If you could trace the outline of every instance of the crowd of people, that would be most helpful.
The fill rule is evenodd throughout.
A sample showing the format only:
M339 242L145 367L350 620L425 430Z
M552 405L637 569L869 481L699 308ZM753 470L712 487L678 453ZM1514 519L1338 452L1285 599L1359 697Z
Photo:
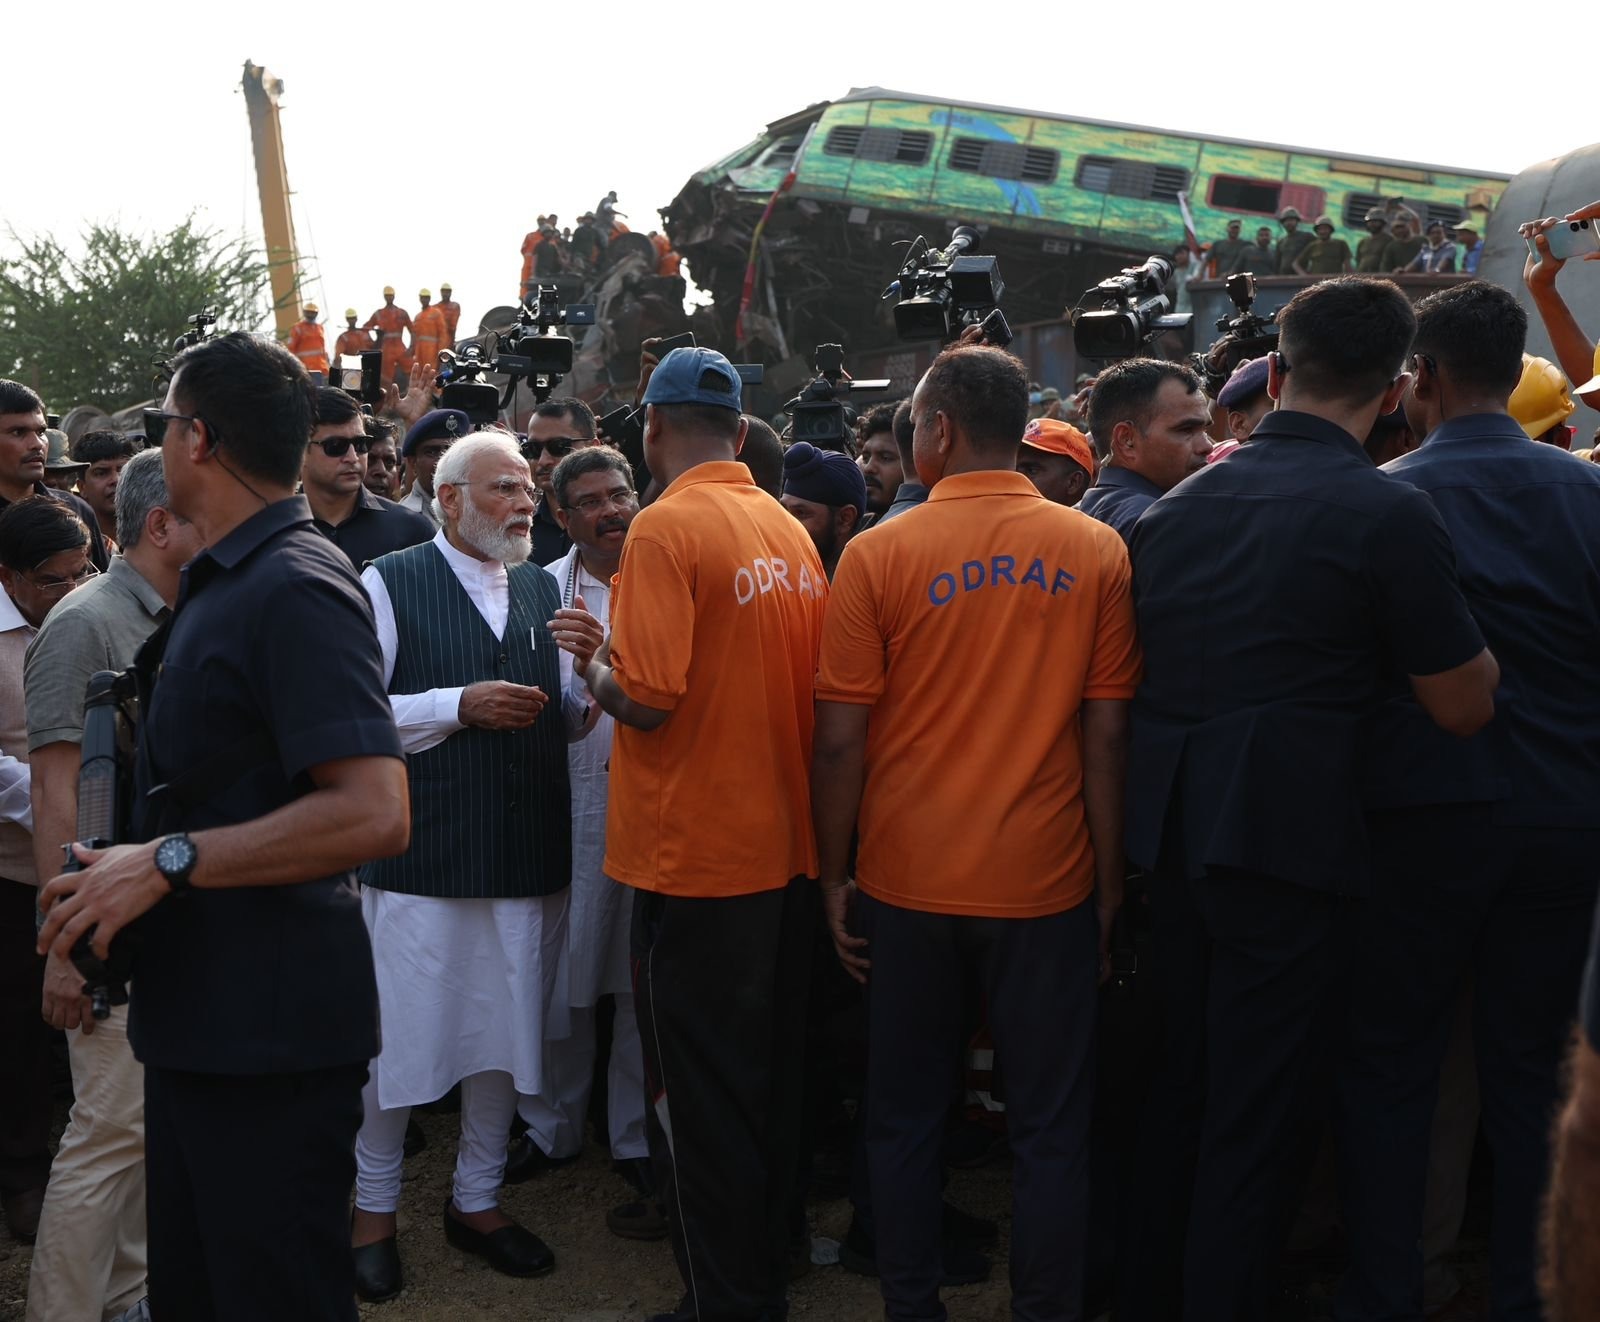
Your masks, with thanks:
M1263 276L1366 274L1475 274L1482 254L1484 223L1469 212L1452 227L1437 219L1426 220L1398 197L1368 209L1364 217L1365 234L1352 250L1332 216L1320 215L1306 229L1303 215L1294 206L1285 206L1276 217L1280 235L1263 223L1247 241L1242 219L1228 220L1225 237L1205 244L1186 242L1174 249L1174 259L1188 277L1221 279L1241 271Z
M569 272L586 278L600 272L608 245L630 231L623 219L625 213L616 210L617 194L611 190L594 211L579 215L576 226L561 226L559 215L538 215L536 227L525 236L521 249L522 261L518 298L525 298L535 287ZM678 276L682 260L664 234L652 229L647 236L657 253L658 263L654 273L661 276Z
M617 1179L609 1233L670 1243L684 1288L656 1322L783 1318L832 1119L854 1214L839 1260L879 1279L887 1318L943 1319L942 1286L985 1279L1001 1228L944 1198L969 1041L993 1045L985 1082L1013 1168L1006 1239L1013 1316L1026 1322L1269 1319L1286 1248L1337 1245L1339 1322L1468 1314L1448 1269L1480 1127L1492 1155L1491 1316L1576 1322L1600 1307L1600 975L1581 990L1600 874L1600 742L1588 660L1600 647L1600 469L1569 454L1575 400L1600 408L1600 357L1557 293L1548 221L1527 277L1566 373L1525 353L1527 316L1509 291L1471 280L1412 303L1382 274L1339 274L1300 290L1279 315L1277 347L1212 385L1185 364L1142 356L1107 365L1067 407L974 327L938 355L910 397L867 410L838 450L789 439L743 411L739 373L707 347L642 357L640 454L613 449L579 399L545 400L516 432L437 405L424 375L378 417L284 346L236 332L184 350L146 449L111 431L64 446L32 389L0 381L0 1039L0 1197L9 1234L34 1243L28 1319L347 1318L407 1287L397 1215L414 1108L459 1095L453 1187L429 1233L516 1278L559 1269L550 1245L503 1210L501 1189L574 1162L594 1127ZM108 669L132 673L139 724L126 840L76 845L88 679ZM129 1002L96 1019L73 947L133 952ZM50 1067L52 1033L65 1032L76 1100L52 1160Z

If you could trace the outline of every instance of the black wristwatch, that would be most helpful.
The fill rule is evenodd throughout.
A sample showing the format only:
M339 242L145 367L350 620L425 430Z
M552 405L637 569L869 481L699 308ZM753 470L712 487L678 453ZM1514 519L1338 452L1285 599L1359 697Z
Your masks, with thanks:
M157 869L168 882L174 894L183 894L192 889L191 875L197 863L198 856L196 846L190 837L181 833L168 836L159 843L154 855L154 862Z

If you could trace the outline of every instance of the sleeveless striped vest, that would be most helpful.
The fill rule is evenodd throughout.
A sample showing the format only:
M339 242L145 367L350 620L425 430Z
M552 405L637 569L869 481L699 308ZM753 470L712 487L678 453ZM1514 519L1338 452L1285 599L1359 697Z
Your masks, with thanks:
M393 603L399 641L390 693L410 694L492 680L539 686L550 699L531 728L515 731L464 728L427 751L408 755L412 824L411 845L405 855L368 864L362 882L377 889L443 898L517 898L549 895L571 884L571 808L558 650L546 624L560 604L558 586L549 574L533 563L508 567L509 611L503 638L497 640L442 554L431 542L380 557L374 562Z

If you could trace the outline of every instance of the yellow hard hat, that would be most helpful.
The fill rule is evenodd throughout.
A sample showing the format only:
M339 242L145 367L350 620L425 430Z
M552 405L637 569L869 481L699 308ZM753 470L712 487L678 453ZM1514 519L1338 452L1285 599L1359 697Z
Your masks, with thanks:
M1530 438L1537 439L1555 426L1564 422L1577 408L1568 394L1568 383L1561 370L1548 360L1524 354L1521 378L1509 401L1508 411Z
M303 304L303 312L318 313L320 310L317 303L313 301L308 301Z
M447 293L452 291L453 287L449 281L442 283L440 286L441 292Z
M344 314L346 318L357 318L359 314L356 308L347 308Z
M394 296L396 291L393 286L385 286L382 292L385 297L390 297Z
M432 295L430 290L424 288L419 291L418 298L430 298L431 300Z

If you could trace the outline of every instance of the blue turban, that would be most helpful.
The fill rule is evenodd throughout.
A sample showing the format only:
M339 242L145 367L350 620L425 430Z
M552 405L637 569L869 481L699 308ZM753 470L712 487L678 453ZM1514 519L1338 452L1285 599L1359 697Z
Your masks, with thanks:
M806 442L795 442L785 453L783 463L783 493L816 504L837 507L853 505L863 517L866 510L866 489L864 477L857 463L847 455L835 451L821 450Z

